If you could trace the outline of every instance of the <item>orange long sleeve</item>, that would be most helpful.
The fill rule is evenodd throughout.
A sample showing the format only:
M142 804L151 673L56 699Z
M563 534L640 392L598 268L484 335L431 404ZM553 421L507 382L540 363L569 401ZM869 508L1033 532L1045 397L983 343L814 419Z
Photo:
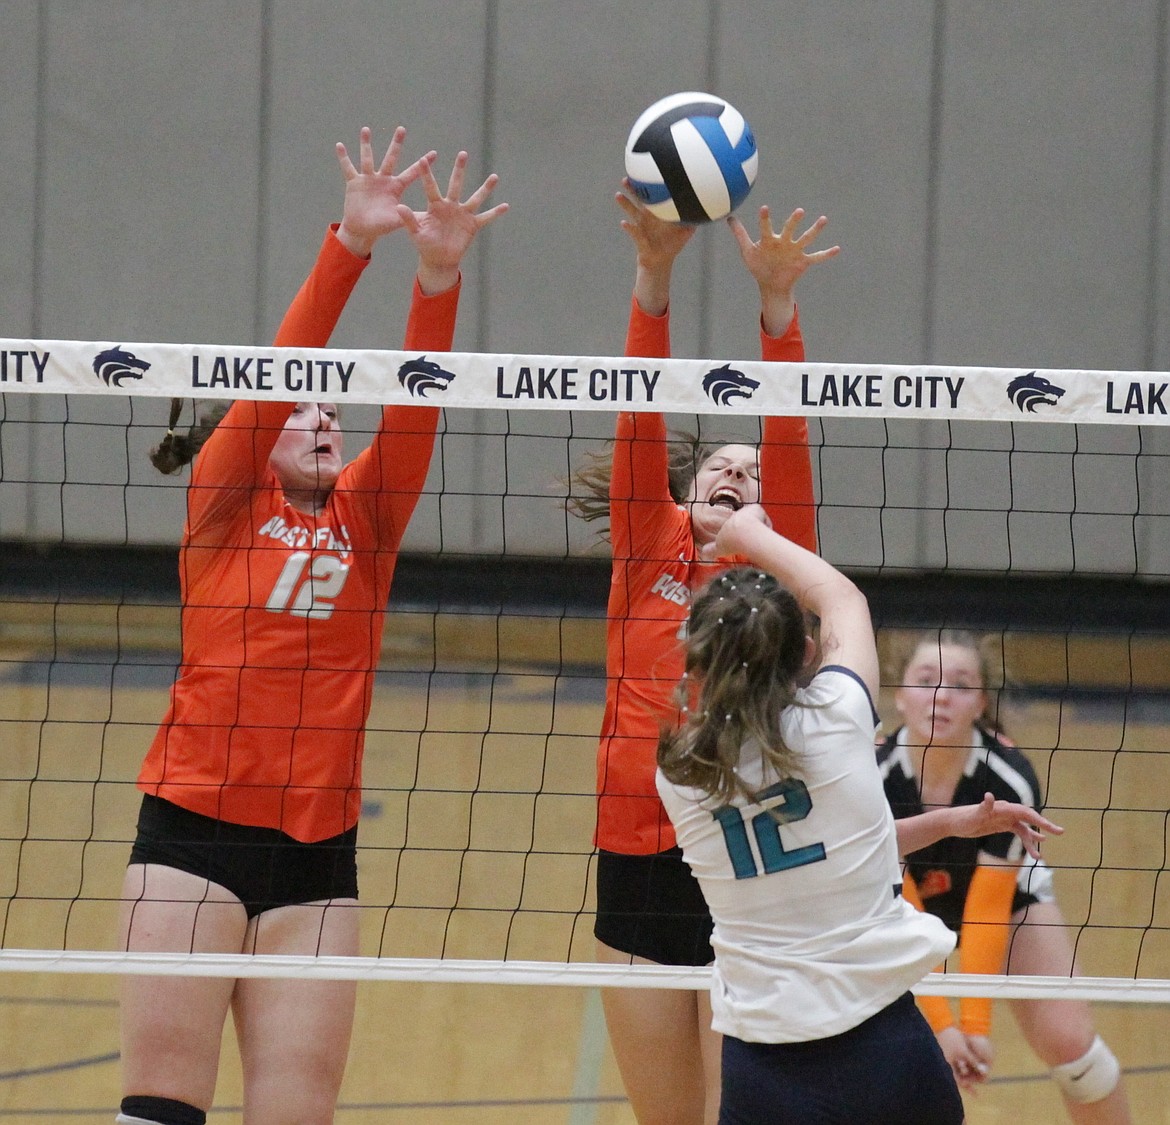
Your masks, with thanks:
M810 551L817 551L816 505L807 419L803 417L770 417L765 418L761 452L761 478L765 485L764 505L776 531ZM786 331L779 337L768 336L761 328L760 338L762 359L774 362L802 362L806 356L797 310Z
M954 1024L954 1017L948 998L941 996L918 996L916 999L919 1007L933 1031L937 1034ZM903 880L903 897L920 911L924 911L924 905L913 877L906 871Z
M960 971L966 973L995 974L1003 971L1010 932L1009 924L1012 901L1017 883L1017 869L1012 867L980 865L975 869L965 902L960 944ZM990 1035L992 1004L991 998L963 997L960 1004L960 1025L964 1033L985 1036Z

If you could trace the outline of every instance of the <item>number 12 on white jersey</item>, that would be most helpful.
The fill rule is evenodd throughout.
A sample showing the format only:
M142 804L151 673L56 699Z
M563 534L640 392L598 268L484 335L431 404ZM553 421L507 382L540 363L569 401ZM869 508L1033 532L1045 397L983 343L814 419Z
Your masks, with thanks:
M821 861L827 857L822 843L806 845L789 851L784 846L780 832L781 826L803 820L813 808L806 784L796 779L785 779L761 791L757 800L760 805L775 798L781 798L776 804L768 806L751 818L750 823L765 875ZM720 825L736 879L752 878L761 874L754 858L742 810L733 806L726 806L714 811L713 816Z

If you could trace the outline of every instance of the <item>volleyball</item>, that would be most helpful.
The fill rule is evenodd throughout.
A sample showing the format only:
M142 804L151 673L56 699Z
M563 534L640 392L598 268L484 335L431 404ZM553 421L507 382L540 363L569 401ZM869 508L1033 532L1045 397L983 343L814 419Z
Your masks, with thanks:
M732 212L747 196L756 178L758 155L752 129L739 111L719 96L697 92L681 92L659 100L643 112L630 131L625 150L625 169L633 192L655 216L668 221L695 224L721 219Z

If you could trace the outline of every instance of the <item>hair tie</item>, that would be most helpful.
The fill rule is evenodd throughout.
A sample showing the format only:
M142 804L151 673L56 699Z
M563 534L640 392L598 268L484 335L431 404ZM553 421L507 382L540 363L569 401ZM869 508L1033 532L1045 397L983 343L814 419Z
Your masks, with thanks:
M719 617L717 623L721 625L722 623L723 625L724 621L723 616Z
M754 614L758 613L758 607L754 606L752 606L750 611L753 615Z
M725 713L725 723L730 723L732 720L732 713Z
M748 668L748 662L743 660L742 665L744 669Z

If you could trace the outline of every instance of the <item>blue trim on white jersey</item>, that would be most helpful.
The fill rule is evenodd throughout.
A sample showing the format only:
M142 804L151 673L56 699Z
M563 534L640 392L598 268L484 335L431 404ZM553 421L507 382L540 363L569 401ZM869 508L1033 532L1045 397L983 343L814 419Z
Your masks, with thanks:
M814 677L814 679L822 673L830 671L846 675L854 680L862 689L869 703L871 714L876 728L880 721L880 717L877 711L868 687L856 672L844 666L832 664L821 665Z

